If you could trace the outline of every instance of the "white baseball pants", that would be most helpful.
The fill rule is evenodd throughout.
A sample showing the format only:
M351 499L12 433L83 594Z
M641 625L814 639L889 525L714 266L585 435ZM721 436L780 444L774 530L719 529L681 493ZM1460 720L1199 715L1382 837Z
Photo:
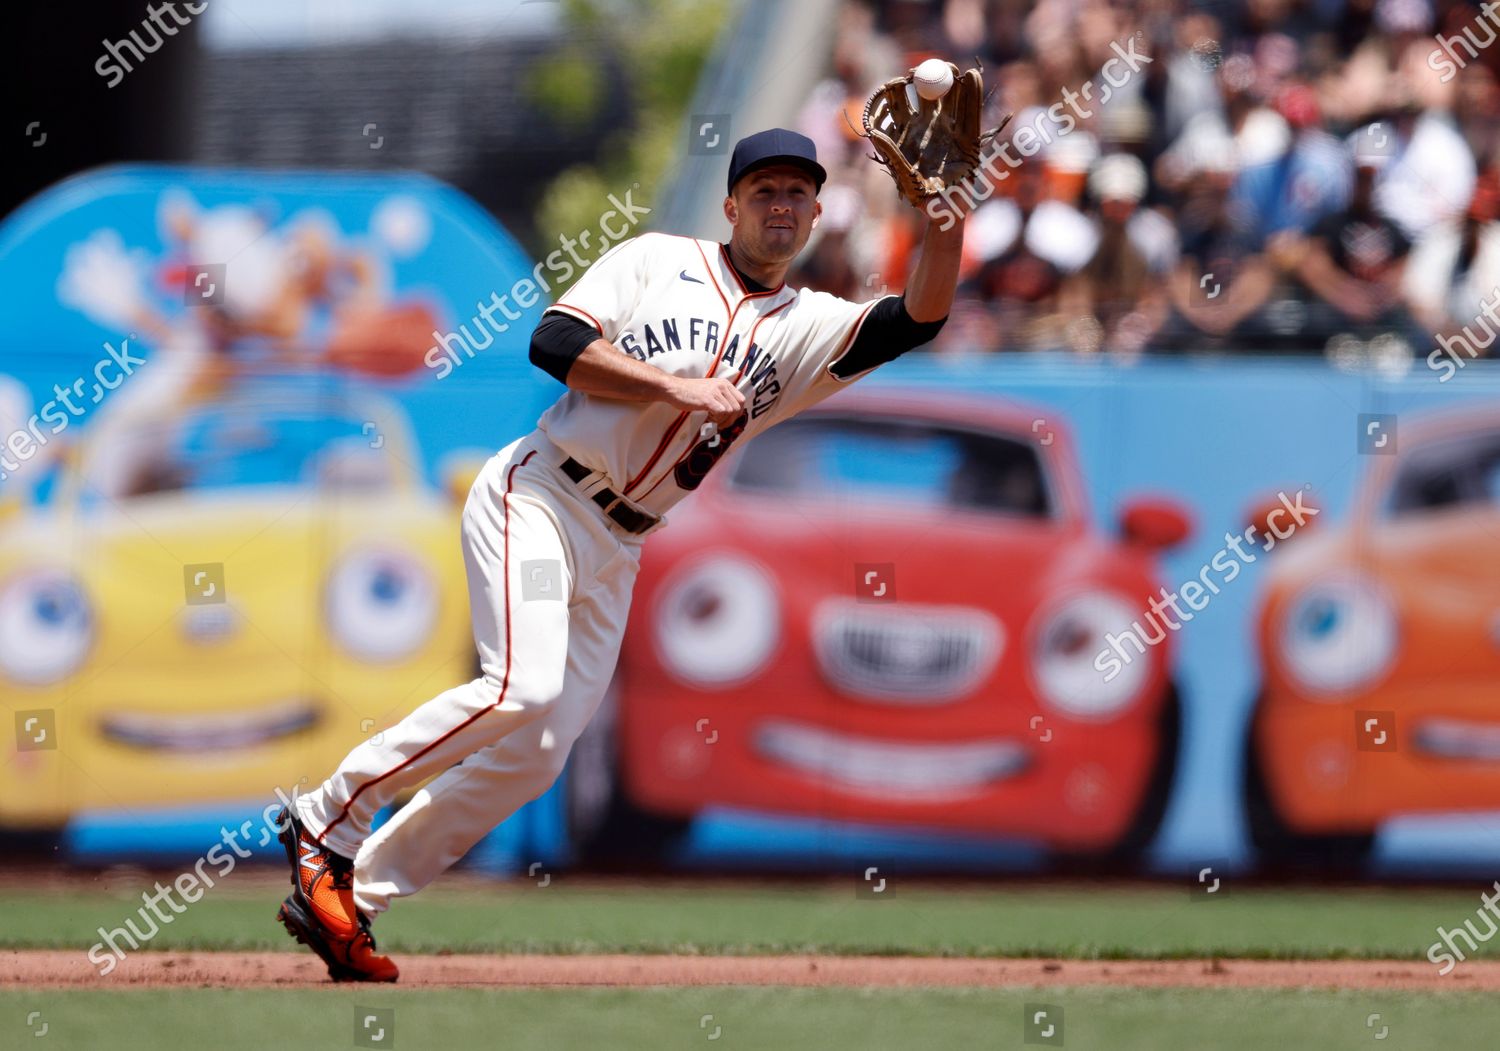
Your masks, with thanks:
M495 826L552 785L561 772L570 749L598 708L616 665L645 534L632 535L612 524L586 496L607 482L601 475L576 484L558 469L566 455L539 430L506 446L486 463L470 492L461 520L474 636L483 675L427 701L399 723L356 747L322 786L298 800L299 817L329 850L354 859L354 901L370 916L385 911L392 898L415 893L448 868ZM373 835L372 818L401 792L434 778Z

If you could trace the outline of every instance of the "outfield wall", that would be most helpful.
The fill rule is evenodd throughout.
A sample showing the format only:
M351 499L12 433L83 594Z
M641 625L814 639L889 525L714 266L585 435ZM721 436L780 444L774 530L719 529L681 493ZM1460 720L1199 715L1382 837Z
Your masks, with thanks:
M534 289L508 326L459 359L451 347L408 375L384 379L319 357L340 330L338 298L307 296L286 346L265 334L279 285L244 261L275 271L306 229L320 229L322 248L365 260L388 308L420 303L443 333L480 335L484 305L539 272L521 249L461 195L423 178L111 169L65 182L14 214L0 231L0 415L15 470L0 482L0 593L5 705L15 716L0 817L9 829L61 829L73 857L187 852L237 815L258 813L274 789L321 777L345 749L466 675L461 575L451 572L457 508L449 489L482 457L527 429L561 388L525 363L526 338L548 296ZM1320 361L1195 359L1115 365L1042 357L940 361L912 354L858 386L975 394L1032 415L1031 438L1044 445L1052 427L1071 436L1095 534L1116 537L1120 507L1140 494L1169 498L1189 510L1194 532L1161 559L1162 582L1193 580L1268 494L1307 491L1320 511L1315 530L1330 538L1352 523L1363 478L1406 457L1423 418L1470 410L1455 464L1471 487L1489 484L1485 406L1500 403L1500 372L1476 362L1444 381L1421 361L1404 374L1340 370ZM1363 612L1320 607L1307 614L1308 642L1347 648L1319 659L1385 661L1389 667L1334 701L1393 713L1396 753L1385 778L1354 727L1328 747L1388 786L1370 873L1480 868L1500 855L1488 816L1500 807L1500 774L1490 783L1492 731L1466 698L1500 681L1492 643L1446 630L1443 610L1483 608L1493 592L1496 487L1456 503L1464 529L1445 516L1401 520L1400 543L1385 544L1372 517L1364 533L1373 572L1399 577L1394 615L1394 652L1368 655L1372 629L1359 619L1341 643L1341 619ZM337 449L339 470L390 469L407 481L400 507L419 499L435 525L411 556L431 572L444 637L411 644L422 666L354 660L325 629L327 587L317 563L267 598L305 628L297 644L254 649L252 631L232 638L232 613L203 614L184 592L187 566L222 563L232 610L239 598L246 550L276 564L228 514L221 536L208 527L167 540L138 501L171 494L205 523L273 482L309 490L284 505L316 510L287 541L286 560L334 548L348 534L322 443ZM1171 639L1183 710L1182 742L1170 801L1145 863L1170 870L1254 862L1243 818L1241 764L1248 715L1266 677L1254 623L1276 553L1249 566ZM937 869L1033 869L1046 863L1035 842L712 807L668 857L684 867L831 867L878 855ZM573 854L558 789L491 836L475 857L494 868L565 863ZM235 246L226 276L236 301L195 304L186 279L215 238ZM117 376L124 339L147 364L76 413L58 406L58 389ZM113 455L148 456L176 457L136 492L107 490ZM182 342L202 341L207 309L217 309L219 367L182 355ZM183 436L171 423L225 403L241 415ZM48 408L66 425L42 445L24 436ZM354 406L377 405L391 444ZM303 398L292 423L258 424ZM82 500L67 478L93 464ZM1431 786L1456 777L1434 807ZM307 422L324 405L331 420Z

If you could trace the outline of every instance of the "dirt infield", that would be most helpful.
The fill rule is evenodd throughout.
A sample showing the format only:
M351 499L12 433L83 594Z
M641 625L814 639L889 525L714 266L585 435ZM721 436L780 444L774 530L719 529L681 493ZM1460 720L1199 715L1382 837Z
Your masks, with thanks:
M407 956L399 956L403 986L615 987L749 985L860 987L983 987L1084 986L1230 988L1326 988L1500 991L1500 962L1469 961L1444 978L1429 963L1409 961L1264 961L1260 960L1054 961L1038 959L958 959L911 957L604 955L548 956ZM124 988L178 986L211 987L267 987L329 983L321 963L310 956L292 953L142 952L131 955L103 979L81 951L11 950L0 953L0 986Z

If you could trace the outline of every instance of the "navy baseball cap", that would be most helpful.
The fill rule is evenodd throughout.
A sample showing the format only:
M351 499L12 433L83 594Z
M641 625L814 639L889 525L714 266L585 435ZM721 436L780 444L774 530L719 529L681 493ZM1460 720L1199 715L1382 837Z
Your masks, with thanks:
M815 143L806 136L787 129L774 128L750 135L738 141L731 156L727 186L730 193L740 178L758 169L778 164L792 165L806 170L814 180L816 190L820 190L827 177L826 171L817 161Z

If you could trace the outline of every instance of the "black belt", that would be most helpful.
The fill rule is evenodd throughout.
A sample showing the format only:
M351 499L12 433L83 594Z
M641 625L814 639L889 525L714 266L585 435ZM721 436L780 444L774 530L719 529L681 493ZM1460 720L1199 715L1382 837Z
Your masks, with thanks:
M632 534L644 533L659 521L659 516L639 511L626 504L622 496L605 486L592 494L591 499L603 509L605 515ZM569 456L561 465L562 470L574 483L579 483L595 472Z

